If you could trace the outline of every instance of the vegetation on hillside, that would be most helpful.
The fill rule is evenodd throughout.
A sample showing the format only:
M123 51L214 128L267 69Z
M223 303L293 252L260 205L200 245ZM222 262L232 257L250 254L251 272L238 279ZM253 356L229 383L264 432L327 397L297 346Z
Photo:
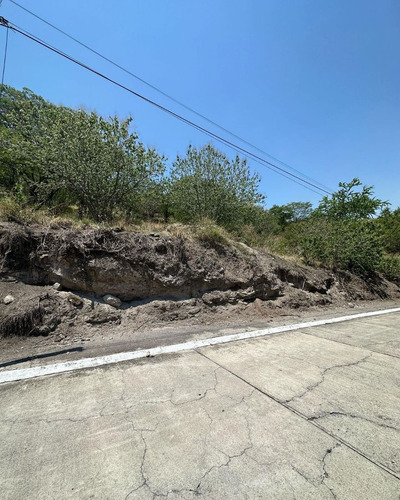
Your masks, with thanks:
M388 203L376 198L372 186L364 186L358 178L339 184L339 189L330 196L324 196L315 210L309 202L295 202L265 209L265 196L259 191L260 177L251 173L245 159L229 158L209 143L201 148L189 146L185 156L177 156L168 170L166 158L140 142L139 137L130 131L131 117L121 121L117 116L106 119L95 113L54 105L26 88L20 91L8 86L3 86L0 99L0 216L4 219L19 221L35 220L35 214L44 212L48 215L109 224L123 221L130 223L157 222L195 224L207 220L200 234L215 238L222 234L218 227L249 244L300 257L307 263L334 269L345 269L365 275L379 271L394 279L400 277L400 208L391 211Z

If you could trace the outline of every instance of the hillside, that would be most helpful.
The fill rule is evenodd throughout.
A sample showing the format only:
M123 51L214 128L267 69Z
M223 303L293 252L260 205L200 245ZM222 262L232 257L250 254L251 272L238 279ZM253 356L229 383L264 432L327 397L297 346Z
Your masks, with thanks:
M239 242L164 233L145 234L114 229L74 228L31 226L2 222L0 226L1 279L0 284L0 333L3 337L14 336L45 336L52 342L70 343L72 339L115 332L135 331L143 327L152 328L163 325L248 324L301 310L354 305L357 301L400 298L399 286L377 275L364 280L348 272L334 272L309 267L252 249ZM108 293L122 301L117 307L107 304L103 299ZM4 298L10 294L15 300L5 305Z

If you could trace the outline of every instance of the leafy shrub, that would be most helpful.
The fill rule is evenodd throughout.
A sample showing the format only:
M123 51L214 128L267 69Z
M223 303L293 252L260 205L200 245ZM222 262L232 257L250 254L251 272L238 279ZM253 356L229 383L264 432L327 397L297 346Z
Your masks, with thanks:
M46 217L46 215L43 211L35 210L35 207L23 203L19 201L18 196L14 196L10 194L1 196L0 201L0 219L6 221L22 223L42 223Z
M105 119L97 114L51 104L27 89L21 92L5 85L0 102L0 186L15 190L17 183L22 187L23 193L32 204L51 206L61 203L77 203L80 217L89 217L97 221L111 220L115 214L128 213L138 196L151 187L162 177L165 169L164 160L155 150L146 148L130 130L131 118L120 120L116 117Z
M394 256L388 256L386 255L382 257L379 267L379 271L386 277L391 280L400 280L400 257Z
M376 228L380 235L382 244L383 244L385 250L389 253L400 253L400 207L392 211L390 209L386 208L382 213L380 217L376 221Z
M382 258L382 247L370 221L364 220L330 221L322 219L317 219L310 223L306 223L299 234L298 246L303 259L309 264L319 264L332 269L343 269L362 274L369 274L378 269Z
M0 218L4 220L11 220L19 217L21 211L21 207L14 197L7 195L3 195L0 200Z
M265 198L258 191L260 177L256 174L252 174L245 160L240 160L238 156L232 161L225 154L215 149L213 145L209 144L199 149L189 146L185 157L178 156L172 167L168 191L172 212L176 220L184 222L195 222L203 218L207 218L230 229L239 226L243 223L243 210L249 205L256 205L262 203Z

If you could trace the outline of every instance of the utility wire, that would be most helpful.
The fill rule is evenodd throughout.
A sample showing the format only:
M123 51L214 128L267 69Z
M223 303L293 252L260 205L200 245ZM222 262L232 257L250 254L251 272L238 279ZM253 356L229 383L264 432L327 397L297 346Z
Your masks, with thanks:
M4 55L2 72L1 85L1 91L3 91L4 82L5 72L7 59L8 45L9 33L9 29L6 25L6 35L5 48Z
M19 27L15 24L11 26L4 18L0 18L0 23L43 46L93 73L155 106L161 110L173 116L196 129L215 139L225 145L236 151L277 173L318 194L320 193L303 184L294 180L297 179L300 181L328 194L330 193L311 183L285 170L231 142L204 128L164 107L157 103L125 86L88 66L56 48L48 44L34 35Z
M273 169L267 166L271 170L275 173L280 175L293 182L300 186L309 190L320 196L321 192L314 189L306 185L305 185L298 181L279 171ZM261 165L261 166L266 167L266 165L261 161L255 158L249 158L249 156L240 152L239 150L232 146L231 145L231 149L236 151L238 153Z
M20 4L14 0L8 0L13 4L31 15L88 50L109 63L131 76L177 104L233 137L262 154L283 166L325 189L325 192L332 193L331 189L284 162L266 152L234 133L225 128L172 96L122 66L99 52L50 22Z
M137 92L129 88L81 62L58 49L52 46L30 33L0 17L0 24L22 35L57 54L76 64L109 82L121 88L172 116L213 138L225 145L243 154L247 157L260 162L265 166L276 173L287 174L285 177L292 179L296 179L302 183L303 187L312 187L327 194L331 194L330 192L264 159L230 141L199 125L165 107Z

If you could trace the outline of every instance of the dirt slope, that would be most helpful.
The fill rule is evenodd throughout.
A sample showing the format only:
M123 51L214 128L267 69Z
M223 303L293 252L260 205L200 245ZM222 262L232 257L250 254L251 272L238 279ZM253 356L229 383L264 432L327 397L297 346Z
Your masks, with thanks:
M255 251L241 244L226 244L161 234L143 234L112 230L45 228L38 226L28 227L10 223L0 223L0 336L21 335L60 335L73 334L74 329L92 330L101 325L115 326L128 324L133 328L143 323L157 324L181 320L189 324L221 320L228 315L234 317L271 315L282 309L345 304L349 301L400 297L399 287L377 276L367 282L349 274L334 274L324 270L301 266L283 259ZM119 310L103 302L102 297L107 294L115 295L123 302ZM2 300L9 293L16 299L6 306ZM51 286L59 282L62 288L57 291Z

